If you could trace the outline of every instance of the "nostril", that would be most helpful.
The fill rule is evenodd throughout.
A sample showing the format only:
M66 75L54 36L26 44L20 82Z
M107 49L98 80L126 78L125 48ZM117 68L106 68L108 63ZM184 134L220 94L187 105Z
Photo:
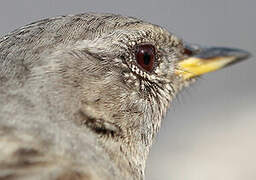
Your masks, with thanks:
M189 49L185 48L184 50L184 54L188 56L190 56L194 55L193 51Z

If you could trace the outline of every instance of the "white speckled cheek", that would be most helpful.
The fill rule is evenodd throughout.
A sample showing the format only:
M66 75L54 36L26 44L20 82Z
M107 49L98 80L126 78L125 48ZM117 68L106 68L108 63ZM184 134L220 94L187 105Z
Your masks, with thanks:
M162 62L162 64L161 62L157 68L156 67L155 73L159 76L168 75L172 74L173 71L174 73L174 69L171 64L171 63Z

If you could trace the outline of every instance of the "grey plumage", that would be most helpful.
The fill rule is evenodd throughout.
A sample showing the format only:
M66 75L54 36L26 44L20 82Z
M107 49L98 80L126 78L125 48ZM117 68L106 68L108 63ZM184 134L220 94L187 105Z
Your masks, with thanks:
M143 179L146 159L153 140L160 126L161 121L167 110L169 104L179 90L194 78L185 81L174 73L178 60L186 57L182 41L161 27L133 18L109 14L84 14L65 16L42 20L25 26L10 33L0 39L0 179L126 179ZM136 63L134 59L134 46L141 43L150 43L156 47L157 55L154 70L150 73L143 71Z

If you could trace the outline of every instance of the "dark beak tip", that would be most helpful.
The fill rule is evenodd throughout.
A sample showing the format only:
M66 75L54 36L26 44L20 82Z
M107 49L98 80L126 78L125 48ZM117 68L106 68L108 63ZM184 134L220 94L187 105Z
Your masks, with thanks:
M238 60L240 60L247 59L251 57L251 53L250 53L247 51L240 49L235 48L217 47L207 47L209 48L204 48L195 56L202 58L209 59L207 58L222 57L234 57Z
M251 53L247 51L241 49L229 48L223 48L224 50L224 55L226 51L226 54L227 52L226 56L233 56L238 58L239 59L249 59L247 58L251 57Z
M243 50L241 50L240 54L240 58L243 59L248 59L252 57L252 54L250 52Z

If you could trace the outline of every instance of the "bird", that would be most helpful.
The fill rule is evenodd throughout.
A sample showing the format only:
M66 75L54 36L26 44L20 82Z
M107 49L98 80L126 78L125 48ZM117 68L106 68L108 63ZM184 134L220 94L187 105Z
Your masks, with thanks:
M250 56L247 51L233 48L202 46L188 43L164 28L136 18L106 13L83 13L74 15L67 15L40 20L17 29L5 35L0 38L0 180L30 180L34 179L43 180L86 180L145 179L145 170L148 154L168 109L176 95L184 88L195 82L200 76L246 59Z

